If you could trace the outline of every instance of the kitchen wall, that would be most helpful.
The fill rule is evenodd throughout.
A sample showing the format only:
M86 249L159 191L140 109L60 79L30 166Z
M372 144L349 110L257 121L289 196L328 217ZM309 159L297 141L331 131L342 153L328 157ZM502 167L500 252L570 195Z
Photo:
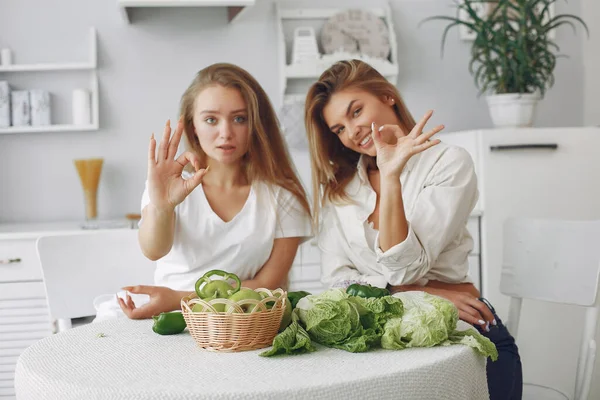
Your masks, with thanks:
M146 169L146 148L151 132L160 132L167 118L177 119L179 98L196 71L212 62L223 61L237 63L254 74L274 100L279 92L278 62L273 0L260 0L236 23L228 25L225 8L159 9L139 9L133 11L133 25L124 24L114 1L98 0L3 0L0 4L0 47L12 47L14 62L60 62L88 60L88 27L97 27L99 44L100 112L100 131L92 132L0 135L0 222L73 220L83 216L83 199L72 158L102 156L105 160L99 195L99 213L102 218L119 217L138 210ZM420 115L430 108L437 110L433 123L444 123L449 131L492 126L484 99L479 97L467 69L469 45L459 40L457 31L450 33L444 58L440 58L440 40L443 24L434 22L417 27L422 19L433 14L453 13L452 0L390 0L398 41L400 68L399 87L414 114ZM583 124L583 92L582 35L574 36L567 27L559 31L557 41L570 58L559 60L556 72L556 84L540 106L536 122L537 126L578 126ZM8 78L15 87L32 88L54 87L65 92L54 98L58 117L69 118L70 89L87 82L87 74L78 72L50 72L52 73L2 74L0 79ZM558 11L580 14L580 0L557 3ZM335 1L331 4L364 5L361 1Z

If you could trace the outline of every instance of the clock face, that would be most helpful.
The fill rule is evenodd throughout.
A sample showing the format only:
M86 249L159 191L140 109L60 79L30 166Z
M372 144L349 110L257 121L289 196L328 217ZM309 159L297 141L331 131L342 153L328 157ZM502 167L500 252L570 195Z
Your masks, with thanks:
M390 52L389 32L387 26L383 20L367 10L355 9L350 9L335 15L328 20L324 25L321 31L321 42L323 49L326 54L330 54L340 50L352 53L359 53L374 57L388 59Z

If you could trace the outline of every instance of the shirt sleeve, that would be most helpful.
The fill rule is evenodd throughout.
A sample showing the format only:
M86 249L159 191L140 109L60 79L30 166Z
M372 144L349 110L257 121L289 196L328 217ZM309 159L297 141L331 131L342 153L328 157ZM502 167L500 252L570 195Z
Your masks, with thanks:
M276 195L276 211L277 225L275 233L275 239L279 238L294 237L301 237L303 242L313 236L311 224L310 216L302 206L294 194L284 188L280 188Z
M318 245L321 252L321 282L328 287L332 287L337 283L343 281L360 281L365 282L373 286L384 288L387 286L387 279L382 275L371 275L363 274L355 268L345 253L342 241L343 233L340 228L335 212L330 207L324 207L322 211L321 228L318 237Z
M474 207L478 197L477 180L472 159L466 150L459 147L449 147L438 161L424 187L417 197L408 226L408 236L404 241L383 252L379 246L379 233L375 241L376 260L383 266L382 271L388 282L392 285L413 284L423 277L430 269L444 249L452 242L465 226L468 218Z

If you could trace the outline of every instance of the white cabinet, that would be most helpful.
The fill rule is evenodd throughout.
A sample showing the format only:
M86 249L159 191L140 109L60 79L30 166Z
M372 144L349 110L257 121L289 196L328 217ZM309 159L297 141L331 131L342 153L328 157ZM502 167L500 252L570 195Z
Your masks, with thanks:
M36 242L39 236L68 233L84 233L76 223L51 223L49 224L10 224L0 225L0 398L5 399L14 398L13 378L17 359L24 349L37 341L52 334L54 327L48 310L41 266L37 255ZM127 221L109 221L106 226L121 229L129 228Z
M42 281L36 282L26 282L0 283L0 398L9 398L15 395L13 384L15 368L18 357L25 348L52 333L51 324L45 297L45 290ZM0 274L0 278L4 278L5 274Z
M503 319L508 310L508 298L499 293L499 285L502 256L502 231L504 221L509 217L523 217L593 219L600 218L600 164L596 154L600 144L600 128L524 128L472 131L441 134L440 140L463 147L473 156L480 194L477 207L481 212L481 255L483 291Z
M501 319L505 320L508 313L509 298L501 294L499 288L503 246L503 224L508 217L521 217L563 219L600 219L600 161L597 155L600 144L600 128L522 128L473 131L440 134L440 140L466 148L473 157L478 178L480 195L478 207L481 211L481 273L483 294L494 306ZM573 308L533 301L525 301L521 315L518 336L518 343L523 361L525 381L556 387L566 393L572 392L578 342L570 340L574 327L581 326L584 314ZM573 254L573 273L577 275L577 255ZM572 375L563 373L557 371L573 371Z

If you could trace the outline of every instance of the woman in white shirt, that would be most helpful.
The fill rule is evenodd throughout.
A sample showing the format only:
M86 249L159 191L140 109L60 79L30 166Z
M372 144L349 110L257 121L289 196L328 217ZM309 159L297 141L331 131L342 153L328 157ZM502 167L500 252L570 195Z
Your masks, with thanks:
M157 151L154 136L150 138L147 185L142 200L142 218L139 229L139 240L142 251L149 258L157 261L154 286L138 286L123 288L131 293L149 295L149 302L137 308L129 294L123 299L118 299L121 309L130 318L148 318L159 313L180 308L180 299L194 290L195 281L210 269L221 269L238 275L246 288L264 287L273 289L286 286L288 273L300 242L311 236L310 211L304 190L293 168L282 137L274 110L264 90L248 72L232 64L214 64L200 71L181 98L181 118L173 134L168 121ZM189 151L176 155L183 133L187 140Z
M425 124L432 115L431 110L416 124L396 88L374 69L362 61L352 60L337 63L323 73L307 94L305 119L311 154L314 199L313 218L321 228L318 236L322 259L322 279L325 284L342 286L355 281L388 288L392 291L421 290L446 298L454 303L461 319L473 325L497 345L499 361L488 363L488 382L491 399L521 399L522 378L520 358L513 338L473 285L468 275L468 253L472 250L473 241L466 228L467 220L478 198L477 183L472 160L464 149L450 146L432 138L443 126L424 131Z

